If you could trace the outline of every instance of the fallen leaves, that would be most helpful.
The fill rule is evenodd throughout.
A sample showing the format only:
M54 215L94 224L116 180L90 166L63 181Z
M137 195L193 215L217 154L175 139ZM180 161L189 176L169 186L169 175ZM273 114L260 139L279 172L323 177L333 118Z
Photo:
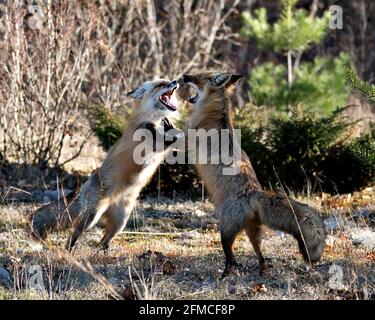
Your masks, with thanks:
M124 300L136 300L137 298L136 293L134 291L132 286L130 285L129 285L122 291L121 296Z
M155 262L160 263L164 262L164 261L166 258L166 256L165 256L160 252L148 250L149 251L145 252L138 257L139 259L155 261Z
M261 293L269 291L267 289L267 288L264 284L260 283L257 283L253 284L250 288L250 290L254 293Z
M144 253L138 257L140 260L147 260L151 262L152 263L156 263L156 265L161 265L162 273L165 275L171 275L175 274L176 270L176 267L173 262L160 252L148 250L148 251Z
M372 295L368 296L368 293L364 292L364 290L346 290L334 289L330 289L327 291L328 297L329 299L334 300L357 300L370 299L370 300L374 298L373 295L375 294L370 294Z
M371 261L375 261L375 251L371 251L373 252L369 252L366 256L366 260L367 259Z
M164 275L171 275L175 274L176 270L176 266L169 260L168 260L164 262L162 266L162 270Z
M369 187L360 191L348 194L338 195L331 195L324 193L319 197L315 198L320 202L323 207L327 207L333 209L347 209L366 206L370 205L374 205L375 201L375 187Z
M108 294L108 299L113 300L117 300L120 298L122 298L124 300L137 300L137 296L131 284L129 284L122 290L116 291L117 293L117 295L112 294Z

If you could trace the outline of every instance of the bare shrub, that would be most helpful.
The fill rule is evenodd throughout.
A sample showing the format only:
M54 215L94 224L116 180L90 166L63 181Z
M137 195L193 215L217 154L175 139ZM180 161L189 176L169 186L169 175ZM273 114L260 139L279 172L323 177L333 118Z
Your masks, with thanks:
M50 165L60 166L78 156L90 133L88 126L81 123L80 106L89 102L98 103L112 110L124 105L123 92L144 81L158 77L175 78L191 69L205 67L228 68L227 62L218 62L224 50L223 44L232 42L237 36L226 25L227 19L234 14L239 1L209 0L196 2L192 0L176 1L63 1L41 0L34 5L29 1L8 1L0 5L0 45L2 62L0 66L0 160L8 159L13 162L33 164L43 167ZM84 132L84 137L76 148L76 153L67 158L62 155L65 146L78 129Z
M2 152L6 157L21 163L37 164L43 166L50 164L58 165L65 138L73 133L73 129L78 115L78 109L83 97L81 88L91 62L94 45L90 38L96 23L95 12L91 11L85 20L79 18L79 13L71 2L66 1L52 5L52 1L46 1L45 5L34 10L41 10L39 25L28 15L25 7L9 2L3 8L4 14L1 20L1 28L4 48L0 70L1 76L1 83L0 88L2 97L0 118L1 124Z
M131 1L127 2L113 1L109 4L103 2L98 9L101 16L102 25L95 36L100 49L98 53L93 59L91 67L89 86L85 88L90 94L93 101L100 103L113 110L124 104L122 93L147 80L163 77L174 79L192 69L212 67L219 69L234 68L228 60L220 59L224 56L225 44L232 43L239 36L227 26L228 19L236 14L236 7L240 1L208 0L201 1L185 0L157 1L148 0L144 1Z

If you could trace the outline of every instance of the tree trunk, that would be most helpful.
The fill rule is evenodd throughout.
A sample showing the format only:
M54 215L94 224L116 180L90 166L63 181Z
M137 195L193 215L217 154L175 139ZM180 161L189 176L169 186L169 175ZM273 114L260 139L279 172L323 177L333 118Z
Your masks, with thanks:
M291 50L288 50L287 54L288 66L288 93L290 94L291 87L293 82L293 69L292 58L292 54ZM291 110L290 109L290 102L288 97L288 107L287 111Z

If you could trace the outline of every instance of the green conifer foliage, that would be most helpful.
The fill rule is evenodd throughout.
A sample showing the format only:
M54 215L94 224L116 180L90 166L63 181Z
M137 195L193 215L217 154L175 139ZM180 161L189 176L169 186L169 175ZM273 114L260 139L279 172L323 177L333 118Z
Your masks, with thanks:
M347 69L347 81L348 85L356 91L363 95L367 98L374 104L375 104L375 85L366 82L360 79L353 66L349 65Z
M283 111L289 110L292 105L302 103L307 111L315 111L322 115L327 115L334 110L344 105L348 96L348 91L345 85L345 67L349 59L345 53L334 59L317 57L311 62L300 62L303 53L314 45L320 43L327 34L329 26L330 12L326 11L322 17L314 17L303 9L296 9L297 0L282 0L282 10L279 20L273 24L268 23L266 8L256 9L253 15L248 12L242 14L243 23L242 34L256 41L261 50L271 50L286 56L286 64L282 65L269 62L258 66L252 70L249 80L253 102L258 105L267 105Z

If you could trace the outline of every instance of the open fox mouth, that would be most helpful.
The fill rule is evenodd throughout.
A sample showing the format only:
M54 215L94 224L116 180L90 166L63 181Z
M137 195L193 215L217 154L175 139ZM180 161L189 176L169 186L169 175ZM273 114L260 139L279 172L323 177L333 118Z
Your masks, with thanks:
M175 89L170 90L162 94L159 98L159 99L163 105L167 107L168 109L172 111L176 111L177 110L177 106L175 105L175 101L172 101L175 99L171 99L171 98L173 94Z

